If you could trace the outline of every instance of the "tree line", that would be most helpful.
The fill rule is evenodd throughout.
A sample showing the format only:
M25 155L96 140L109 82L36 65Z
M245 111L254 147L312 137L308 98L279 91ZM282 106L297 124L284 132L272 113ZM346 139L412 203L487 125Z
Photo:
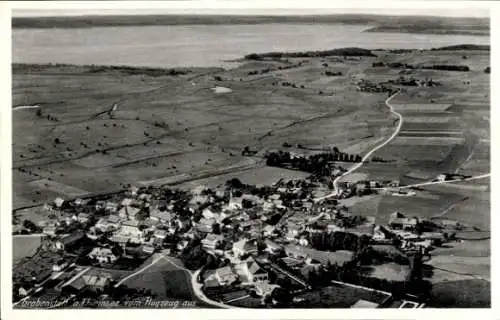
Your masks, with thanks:
M261 60L265 58L289 58L312 57L340 56L365 56L372 57L376 56L369 50L361 48L341 48L337 49L317 51L293 52L272 52L259 54L255 53L247 54L244 58L248 60Z
M266 165L271 166L282 167L292 169L308 172L314 174L319 174L325 176L331 175L335 168L331 163L332 161L343 162L361 162L362 160L361 156L339 152L335 147L333 152L325 152L311 155L307 157L304 156L294 157L288 152L280 151L268 153L266 156Z

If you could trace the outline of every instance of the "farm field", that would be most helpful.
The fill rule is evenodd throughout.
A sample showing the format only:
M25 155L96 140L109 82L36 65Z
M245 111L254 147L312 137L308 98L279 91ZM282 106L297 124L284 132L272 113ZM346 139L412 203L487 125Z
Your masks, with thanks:
M444 282L433 286L431 302L429 303L429 307L440 308L491 308L491 286L489 282L482 280L471 279L473 280L463 280Z
M254 185L271 185L282 179L286 180L293 179L303 179L310 175L305 172L291 170L275 167L270 167L264 166L262 167L257 167L253 169L245 170L204 179L195 180L177 185L176 187L188 189L194 188L200 185L204 185L211 188L222 186L229 180L233 178L238 178L242 183Z
M13 105L40 105L37 109L13 110L13 132L14 208L46 202L58 196L69 197L80 196L88 192L106 192L120 189L124 184L155 180L200 171L209 172L221 167L231 166L245 160L240 154L245 145L256 151L280 147L285 142L307 146L348 146L362 139L376 140L385 135L384 127L390 124L383 102L385 97L372 94L360 94L350 88L349 79L343 76L336 81L311 86L312 82L324 77L321 73L324 68L315 60L295 59L289 62L248 62L233 70L225 71L219 68L191 69L184 75L129 75L118 70L93 72L88 67L58 66L15 66L13 70ZM274 80L248 75L249 71L264 69L274 65L292 66L291 69L276 71ZM301 82L304 88L272 85L281 78ZM339 62L343 69L355 71L360 69L359 64ZM343 95L319 94L318 90L342 91ZM231 90L210 90L218 86ZM303 67L292 67L302 61ZM116 104L117 108L111 113L111 107ZM372 63L368 59L360 65ZM264 176L256 173L257 180ZM213 79L220 75L222 81ZM360 153L367 147L359 147Z
M128 287L149 290L153 295L155 300L162 301L166 300L173 301L196 301L197 307L210 307L197 299L192 291L191 284L191 276L184 270L178 269L178 267L172 264L169 260L173 260L178 266L183 264L177 259L168 256L168 260L164 258L149 268L138 274L126 280L123 284Z
M13 238L13 264L16 264L19 260L23 258L32 256L37 250L40 246L44 235L18 235Z
M410 196L412 197L397 197L388 195L381 198L379 205L377 218L380 218L380 223L384 222L387 223L391 213L398 211L410 217L415 216L425 218L429 218L438 215L443 211L453 204L460 202L463 198L463 196L445 193L435 193L436 197Z
M389 296L385 294L374 291L370 291L336 283L332 283L332 285L320 290L299 295L299 297L306 300L298 303L298 306L307 306L307 308L349 308L358 301L362 299L373 303L382 304Z

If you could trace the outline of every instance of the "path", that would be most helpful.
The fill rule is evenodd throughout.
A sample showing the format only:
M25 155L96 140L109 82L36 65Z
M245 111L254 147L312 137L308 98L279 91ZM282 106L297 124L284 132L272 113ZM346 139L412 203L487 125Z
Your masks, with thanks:
M480 175L479 175L463 179L459 179L440 181L433 181L421 183L413 184L398 187L396 188L400 189L425 186L429 185L444 184L458 182L469 181L481 179L490 177L492 173L488 173ZM380 188L372 188L376 190L390 189L394 189L394 187L382 187Z
M18 106L13 108L12 110L14 111L18 110L31 109L36 109L41 107L37 105L32 105L34 106Z
M388 98L385 103L389 108L391 113L397 116L399 120L396 129L393 133L387 140L371 149L362 159L360 162L353 166L347 171L341 175L336 177L333 182L333 192L327 195L314 199L315 202L318 202L324 199L332 197L338 194L338 183L341 178L353 172L359 168L377 151L385 146L393 140L397 135L401 129L403 122L403 118L401 114L395 111L394 112L394 107L390 104L390 100L391 100L400 92L398 91Z
M119 286L129 279L143 272L151 267L160 261L164 256L164 254L160 254L157 258L153 260L150 264L131 274L122 279L114 285L114 287L118 287Z

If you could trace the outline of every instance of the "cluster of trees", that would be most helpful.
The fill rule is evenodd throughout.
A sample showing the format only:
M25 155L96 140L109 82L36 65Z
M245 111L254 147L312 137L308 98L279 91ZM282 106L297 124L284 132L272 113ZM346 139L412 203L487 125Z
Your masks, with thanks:
M325 71L324 74L324 75L329 76L341 76L343 75L342 72L338 71L340 72L329 71Z
M342 48L329 50L319 51L292 52L272 52L259 54L255 53L249 54L245 56L245 59L252 60L261 60L265 58L289 58L312 57L340 56L365 56L372 57L376 56L369 50L360 48L356 48Z
M299 170L315 174L319 174L325 176L331 175L334 168L330 162L334 161L353 162L361 162L362 159L360 155L356 155L339 152L337 148L333 148L333 152L325 152L308 156L309 157L292 157L290 153L279 150L278 152L272 152L266 155L266 165L271 166L284 167L292 169Z
M394 262L398 264L405 265L411 264L407 256L397 250L398 249L387 251L377 250L372 247L365 247L356 257L356 259L360 264L365 265L381 264L390 262Z
M364 235L360 236L351 233L339 231L334 232L316 233L310 233L309 237L309 241L312 247L318 250L326 251L347 250L355 252L361 251L369 245L370 239L368 236Z
M23 227L28 230L31 232L29 233L40 233L42 232L42 228L38 227L36 224L29 220L24 220L23 223Z
M160 68L141 67L119 66L101 66L91 65L87 67L89 73L97 73L115 71L131 75L145 75L154 77L161 76L171 76L184 75L190 72L189 70L168 69Z
M459 51L464 50L481 50L490 51L490 46L488 45L483 45L465 44L461 44L459 45L455 45L447 46L436 48L432 48L431 51L450 51L455 50Z
M196 270L200 268L215 269L223 266L224 262L221 260L206 252L203 248L200 239L194 238L184 249L180 254L179 257L186 267L191 270Z
M490 74L491 72L491 66L490 68L489 66L485 68L484 71L486 74Z
M465 72L470 71L469 67L465 65L441 65L415 66L413 65L400 62L385 63L383 62L373 62L371 67L382 67L386 66L391 68L412 69L419 69L417 68L426 69L440 70L451 71L461 71Z
M464 65L432 65L428 66L423 66L420 68L425 69L441 70L448 71L457 71L466 72L470 71L470 68L468 66Z

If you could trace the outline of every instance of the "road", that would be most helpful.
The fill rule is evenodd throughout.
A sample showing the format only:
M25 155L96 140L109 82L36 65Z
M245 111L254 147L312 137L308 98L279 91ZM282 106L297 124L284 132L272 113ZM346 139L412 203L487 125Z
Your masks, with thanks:
M480 175L479 175L463 179L459 179L440 181L433 181L421 183L412 184L399 187L396 188L400 189L416 187L431 185L442 184L458 182L469 181L481 179L490 177L492 173L488 173ZM375 189L381 190L384 189L389 189L391 188L384 187L382 188L372 188Z
M137 271L129 275L122 279L114 285L114 287L118 287L119 286L129 279L145 271L160 261L164 257L164 253L161 254L160 253L156 259L155 259L149 264Z
M315 202L318 202L328 198L330 198L338 194L338 184L341 178L353 172L358 169L377 151L385 146L393 140L397 136L401 129L403 122L403 118L401 114L395 111L394 112L394 107L389 102L400 92L398 91L389 97L384 103L389 107L391 113L397 116L399 121L397 126L395 130L391 136L386 140L372 149L364 156L360 162L353 166L348 170L341 175L336 177L333 182L333 192L327 195L320 197L314 199Z

